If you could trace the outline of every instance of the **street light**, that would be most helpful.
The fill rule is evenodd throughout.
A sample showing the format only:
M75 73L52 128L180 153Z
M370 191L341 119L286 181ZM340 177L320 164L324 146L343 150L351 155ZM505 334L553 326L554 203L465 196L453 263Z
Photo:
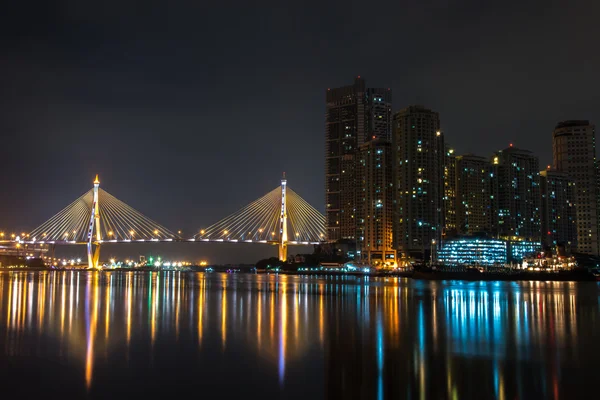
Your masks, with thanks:
M129 232L132 240L133 240L133 237L135 232L132 230Z

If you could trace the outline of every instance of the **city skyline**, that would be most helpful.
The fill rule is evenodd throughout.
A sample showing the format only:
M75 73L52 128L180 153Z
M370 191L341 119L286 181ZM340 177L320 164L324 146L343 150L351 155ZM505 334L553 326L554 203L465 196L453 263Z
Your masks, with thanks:
M381 52L385 44L367 40L345 45L343 37L357 35L358 31L336 21L327 31L317 26L335 12L327 5L318 16L301 6L293 16L276 7L260 20L270 28L280 28L283 44L275 55L270 51L278 42L250 22L259 13L250 9L246 17L235 20L248 35L217 35L222 8L202 10L206 24L198 27L193 21L200 9L174 8L166 30L150 34L163 19L156 12L140 16L125 6L127 25L120 25L110 3L99 9L73 6L33 12L18 5L3 17L7 49L6 60L0 68L3 141L0 157L6 168L0 200L1 229L32 229L72 198L88 190L90 178L98 172L111 192L172 229L190 232L213 221L212 215L226 215L276 186L281 172L286 171L294 188L319 210L324 211L322 170L324 105L322 99L325 88L342 86L359 74L375 87L389 87L394 94L392 112L416 103L439 112L446 141L460 154L472 153L486 157L511 142L540 156L540 165L551 164L551 133L558 121L574 119L600 120L600 105L594 90L594 70L599 61L597 54L583 51L592 45L596 24L581 21L594 15L592 9L575 22L567 16L580 10L580 5L565 5L560 9L551 7L533 26L526 14L537 9L534 3L499 9L490 5L477 5L476 9L439 13L440 8L412 5L402 11L406 23L385 28L390 43L399 40L424 17L432 23L401 57L392 55L388 63L372 63L367 60L348 61L343 54L365 52L372 44ZM348 8L346 21L357 21L377 12L376 8ZM464 26L464 31L446 31L447 24ZM244 47L262 42L255 53L249 54ZM215 257L226 257L223 250L214 245ZM281 21L292 22L296 28L282 26ZM546 28L561 25L565 32ZM585 63L568 61L579 59L585 53ZM530 61L527 65L507 60ZM202 39L207 33L214 43ZM394 15L395 4L387 15Z

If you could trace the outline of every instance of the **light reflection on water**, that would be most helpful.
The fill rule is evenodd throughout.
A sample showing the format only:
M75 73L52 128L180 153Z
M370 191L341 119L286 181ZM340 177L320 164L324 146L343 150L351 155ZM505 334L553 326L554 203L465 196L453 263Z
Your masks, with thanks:
M193 387L199 390L218 389L221 398L256 395L266 398L466 398L575 398L594 386L599 370L600 297L597 283L426 282L392 278L386 279L211 274L170 272L158 273L57 271L36 273L16 272L0 273L0 368L3 387L17 390L21 394L65 394L73 396L112 396L131 393L153 397L170 387ZM16 383L25 376L34 376L43 384L25 389Z

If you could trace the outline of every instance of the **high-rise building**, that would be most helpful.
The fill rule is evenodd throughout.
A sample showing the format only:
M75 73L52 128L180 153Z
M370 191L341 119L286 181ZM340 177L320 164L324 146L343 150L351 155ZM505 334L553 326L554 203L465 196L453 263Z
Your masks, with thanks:
M359 147L358 160L356 172L358 188L356 217L357 227L357 252L362 260L367 262L374 266L395 266L396 253L392 244L393 232L392 228L393 218L393 185L392 176L393 156L391 144L387 139L377 139L364 143Z
M456 168L456 221L458 233L464 235L471 235L484 232L490 233L491 229L491 211L490 162L486 158L470 154L457 156L455 164Z
M541 242L540 206L539 167L539 159L529 151L518 149L511 146L494 154L491 173L492 185L492 232L500 238L515 241L522 241Z
M325 147L326 223L326 228L328 240L335 241L346 239L354 242L356 231L356 166L358 149L360 145L374 138L389 139L391 130L390 124L391 114L391 91L387 89L367 89L364 79L357 77L353 85L337 88L327 89L326 96Z
M540 172L541 208L541 224L543 244L550 247L558 245L564 246L567 250L575 250L577 238L576 210L574 202L574 198L576 191L575 184L567 174L549 169Z
M452 148L446 144L444 167L443 178L444 178L443 189L443 214L444 220L442 224L443 228L442 236L444 237L456 235L457 229L456 179L456 157Z
M580 120L558 122L553 132L553 156L554 168L558 171L568 174L576 185L575 203L577 226L577 248L579 252L595 255L600 255L599 227L600 221L599 209L598 166L596 158L595 126L588 121Z
M394 169L395 210L394 233L395 248L406 254L415 253L422 254L425 259L441 237L441 225L443 220L442 207L444 189L444 170L445 150L443 133L441 132L439 114L422 106L410 106L395 113L393 119L393 148L396 153L396 159Z

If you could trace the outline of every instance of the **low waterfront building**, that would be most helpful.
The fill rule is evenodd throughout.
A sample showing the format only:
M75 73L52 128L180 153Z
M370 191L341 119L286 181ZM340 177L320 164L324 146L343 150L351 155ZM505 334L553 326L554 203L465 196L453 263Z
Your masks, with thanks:
M444 240L438 254L438 261L446 265L490 265L503 264L507 262L507 242L503 240L481 237L457 237L450 239Z
M508 262L521 262L524 258L529 257L538 253L542 250L541 242L535 241L507 241L508 253Z
M510 241L486 237L466 236L444 240L438 253L438 261L443 264L448 265L481 265L486 266L499 265L514 262L520 262L527 257L537 253L541 250L541 242L519 241Z

